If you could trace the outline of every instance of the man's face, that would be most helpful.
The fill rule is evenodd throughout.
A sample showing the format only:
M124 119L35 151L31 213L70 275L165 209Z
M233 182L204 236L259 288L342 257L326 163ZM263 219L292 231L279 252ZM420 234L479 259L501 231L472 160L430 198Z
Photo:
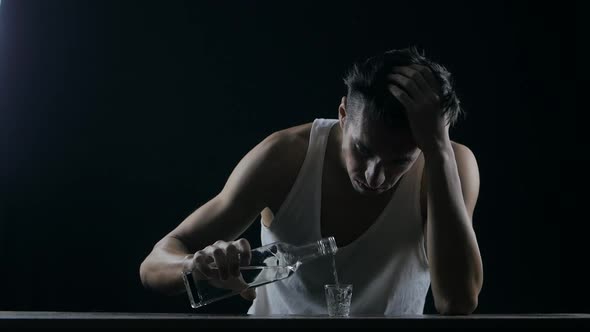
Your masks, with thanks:
M417 147L409 129L392 130L385 125L364 115L368 110L356 109L344 110L345 98L340 110L342 132L342 151L348 174L354 189L361 194L370 194L374 195L382 193L392 188L404 173L408 171L418 157L420 151ZM365 106L355 103L348 107L361 108ZM354 112L353 117L349 116Z

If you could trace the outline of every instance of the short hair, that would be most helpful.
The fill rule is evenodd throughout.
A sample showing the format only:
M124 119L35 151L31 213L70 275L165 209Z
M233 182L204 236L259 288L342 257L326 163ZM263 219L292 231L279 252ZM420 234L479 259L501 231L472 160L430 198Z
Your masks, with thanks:
M459 99L456 94L450 72L443 66L428 59L418 51L415 46L407 48L390 50L361 62L354 63L345 76L344 81L347 88L347 103L356 102L361 104L363 110L369 110L371 118L383 121L392 128L409 128L409 124L402 104L389 92L387 76L394 66L404 66L416 64L428 67L440 84L441 92L440 99L442 111L451 127L457 122L459 116L463 113Z

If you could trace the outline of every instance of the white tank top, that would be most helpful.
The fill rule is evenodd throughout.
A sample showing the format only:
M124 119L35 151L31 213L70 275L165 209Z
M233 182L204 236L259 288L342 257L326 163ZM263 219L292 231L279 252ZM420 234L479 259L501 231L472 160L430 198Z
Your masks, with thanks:
M336 267L340 283L353 283L353 291L350 315L415 315L423 313L425 298L430 285L430 276L425 252L423 231L419 202L421 176L424 162L421 154L414 164L401 179L390 201L375 222L358 238L347 246L339 247L336 256ZM320 217L321 191L323 164L330 129L339 120L327 119L316 119L312 126L307 154L293 186L269 227L261 224L261 239L263 245L278 241L301 245L320 240L321 236ZM247 313L253 315L322 315L327 313L324 291L324 284L334 284L331 256L320 258L302 265L291 277L256 288L257 296Z

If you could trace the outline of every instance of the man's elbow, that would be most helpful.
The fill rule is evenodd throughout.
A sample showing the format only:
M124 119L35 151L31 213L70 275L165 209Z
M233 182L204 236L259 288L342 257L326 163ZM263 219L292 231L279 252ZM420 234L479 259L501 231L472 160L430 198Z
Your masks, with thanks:
M144 288L149 289L150 287L148 282L149 270L149 264L146 259L141 264L139 270L139 274L141 282Z
M473 313L476 309L478 305L478 299L477 295L473 296L466 296L458 298L452 299L440 299L437 301L435 301L435 306L438 312L442 315L469 315Z

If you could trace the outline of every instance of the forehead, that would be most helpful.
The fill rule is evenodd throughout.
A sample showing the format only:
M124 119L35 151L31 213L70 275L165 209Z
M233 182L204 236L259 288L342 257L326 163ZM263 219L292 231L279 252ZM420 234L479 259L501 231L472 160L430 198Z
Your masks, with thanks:
M350 122L347 135L352 142L361 144L368 148L378 153L397 154L413 154L417 147L410 130L401 128L395 129L376 119L363 115L364 112L358 112Z

